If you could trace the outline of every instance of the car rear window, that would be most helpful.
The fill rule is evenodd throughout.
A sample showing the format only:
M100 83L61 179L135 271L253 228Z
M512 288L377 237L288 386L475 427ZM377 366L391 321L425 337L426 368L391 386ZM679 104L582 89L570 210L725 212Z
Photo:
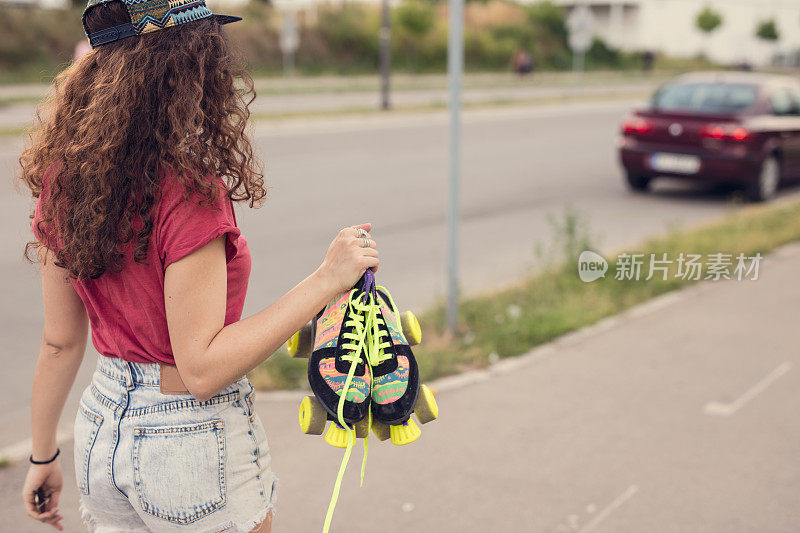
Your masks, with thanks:
M695 82L693 83L677 83L662 87L655 95L652 102L654 108L667 111L690 111L714 113L731 113L748 108L754 104L758 95L758 86L750 84L717 83L709 82Z

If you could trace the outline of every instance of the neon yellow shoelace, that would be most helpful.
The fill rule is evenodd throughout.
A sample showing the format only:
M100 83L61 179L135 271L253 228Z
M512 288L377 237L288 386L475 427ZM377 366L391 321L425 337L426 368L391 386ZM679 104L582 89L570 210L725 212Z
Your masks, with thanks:
M337 405L337 420L340 427L347 431L348 437L346 448L337 476L325 520L323 532L328 533L337 501L339 496L343 476L347 466L355 440L355 430L345 423L343 415L344 404L358 363L363 357L365 364L375 364L372 362L382 360L378 353L380 347L381 351L390 344L380 342L381 334L386 334L378 329L377 307L372 294L358 291L354 288L348 297L349 317L343 326L353 330L344 332L341 336L348 341L342 344L342 348L348 352L341 356L342 360L350 361L350 368ZM368 449L369 435L372 425L371 409L367 412L367 435L364 441L364 453L361 470L361 485L363 485ZM372 387L372 374L370 370L370 391Z
M387 337L387 329L383 318L377 315L381 305L375 300L377 292L366 293L353 289L348 297L349 317L343 326L353 330L342 333L342 337L347 340L341 347L348 352L340 356L351 364L337 407L337 422L348 433L348 443L337 476L324 524L323 533L328 533L340 491L342 482L355 440L355 430L347 425L344 421L343 413L344 403L358 363L363 357L366 363L373 367L390 358L391 354L386 354L386 348L391 347L391 342ZM372 427L371 407L367 414L367 435L364 441L364 455L362 461L360 483L363 486L368 449L369 437ZM388 291L383 286L377 286L388 298L395 317L400 316ZM374 377L370 368L370 393L373 389Z

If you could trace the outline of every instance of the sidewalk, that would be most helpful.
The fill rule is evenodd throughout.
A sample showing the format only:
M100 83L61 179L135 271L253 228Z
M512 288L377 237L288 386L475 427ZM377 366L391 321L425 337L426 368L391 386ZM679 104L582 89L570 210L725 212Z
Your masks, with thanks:
M526 356L505 360L484 371L448 378L436 383L441 419L424 427L420 441L402 448L371 440L364 488L357 487L361 448L354 451L334 521L336 532L473 532L486 531L578 532L792 531L800 521L796 498L800 485L797 445L800 440L800 360L797 310L800 303L800 243L781 248L762 260L760 280L707 282L664 296L541 347ZM320 530L342 452L318 438L302 435L296 426L297 394L260 394L256 405L269 435L274 469L281 480L275 531L309 532ZM21 462L0 470L0 515L18 531L46 531L45 527L24 518L17 496L27 466ZM67 490L61 502L67 531L80 531L70 447L62 450Z

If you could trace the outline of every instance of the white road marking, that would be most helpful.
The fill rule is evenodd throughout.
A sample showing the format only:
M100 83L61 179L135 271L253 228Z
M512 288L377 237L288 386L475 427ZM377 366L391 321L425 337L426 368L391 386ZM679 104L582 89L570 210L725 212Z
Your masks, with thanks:
M620 507L630 499L639 491L639 487L636 485L632 485L616 498L606 507L602 510L589 522L585 526L579 530L579 533L587 533L592 530L610 515L612 512Z
M722 416L729 416L735 413L750 401L763 392L773 383L779 378L789 372L792 366L791 362L786 361L780 365L745 392L733 402L729 403L715 402L708 402L704 407L704 412L709 415Z

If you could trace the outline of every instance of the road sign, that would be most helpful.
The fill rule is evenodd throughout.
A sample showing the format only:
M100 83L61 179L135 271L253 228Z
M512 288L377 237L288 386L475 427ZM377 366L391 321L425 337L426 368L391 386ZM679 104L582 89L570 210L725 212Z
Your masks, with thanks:
M295 10L288 10L283 13L283 18L279 40L279 44L283 57L284 74L292 73L294 69L294 57L299 45L299 33Z
M283 13L283 18L279 42L279 45L283 53L295 53L299 45L299 33L295 11L289 10Z
M584 53L589 50L592 40L595 21L590 8L580 3L572 12L568 18L567 24L569 31L568 43L572 51L576 53Z

